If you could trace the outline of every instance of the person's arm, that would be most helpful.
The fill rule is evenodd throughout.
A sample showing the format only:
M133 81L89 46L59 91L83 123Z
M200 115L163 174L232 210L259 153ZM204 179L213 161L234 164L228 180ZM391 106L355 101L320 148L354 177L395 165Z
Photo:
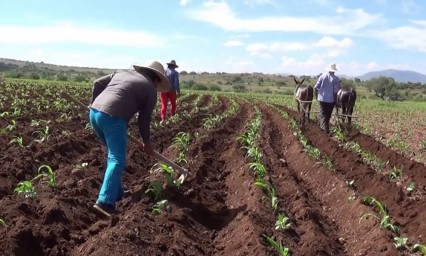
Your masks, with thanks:
M320 91L322 87L323 76L321 75L318 79L314 87L314 88L316 91L317 93L319 89Z
M151 140L150 129L150 125L153 111L155 107L157 98L156 95L153 97L148 97L148 101L144 104L142 108L139 112L138 118L138 122L139 132L145 146L144 150L149 154L151 155L153 154L153 150Z
M180 95L180 86L179 77L179 73L177 72L175 72L174 83L176 90L177 94Z
M110 82L112 78L114 75L114 73L107 75L99 78L94 81L92 87L92 102L90 103L94 103L93 102L100 93L102 93L102 92Z

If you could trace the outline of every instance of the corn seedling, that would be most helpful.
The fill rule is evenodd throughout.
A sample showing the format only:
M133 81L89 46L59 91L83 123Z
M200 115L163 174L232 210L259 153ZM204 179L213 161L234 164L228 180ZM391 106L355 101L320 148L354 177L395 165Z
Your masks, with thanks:
M417 250L421 252L422 254L422 256L426 256L426 245L420 244L414 244L412 248L413 248L413 251L417 251Z
M292 225L288 222L289 220L290 219L283 214L278 214L276 223L275 224L275 229L278 230L284 230L290 227Z
M25 198L34 198L36 195L32 181L33 180L26 180L28 181L23 181L19 182L17 186L13 191L18 193L18 195L22 193L22 195L23 193Z
M416 184L413 182L409 184L406 189L408 192L411 192L415 190L416 188Z
M394 226L393 221L391 218L388 214L386 209L379 201L374 198L369 196L365 196L364 198L363 196L363 202L369 205L376 205L376 206L381 214L381 217L380 217L373 213L368 213L363 215L360 219L360 221L365 217L371 216L379 220L380 222L380 228L384 228L389 230L395 233L395 234L399 234L399 229L395 224Z
M11 120L11 124L7 125L5 129L10 132L11 131L16 130L17 125L15 120Z
M39 139L37 139L34 141L41 143L42 143L48 140L50 136L49 132L49 128L47 125L45 128L40 131L33 132L38 135Z
M399 178L403 175L403 170L402 168L398 168L394 166L392 169L390 174L389 177L391 181L395 180Z
M339 142L342 143L344 142L345 138L344 132L339 127L335 127L332 131L336 136Z
M154 194L155 200L157 200L161 198L162 190L162 185L160 181L156 180L148 186L148 189L144 192L146 193L150 193L150 192Z
M174 171L172 167L166 164L162 163L156 163L153 167L153 169L155 165L156 168L153 170L156 172L160 172L166 175L166 185L169 186L178 186L181 184L178 182L173 181L173 177Z
M277 211L278 205L278 198L276 197L276 193L274 188L270 184L266 182L263 179L257 178L254 184L260 188L266 191L271 200L271 205L275 213L276 209Z
M395 241L394 245L395 245L397 249L401 249L403 246L404 248L408 240L408 238L398 237L394 237L394 241Z
M53 188L55 188L57 184L55 174L50 166L46 165L41 165L38 169L38 175L32 180L41 179L46 179L49 186ZM45 171L41 171L44 169L46 169Z
M278 251L279 255L282 256L288 256L289 254L289 248L283 246L281 242L277 242L272 238L265 235L264 236L271 247L272 247Z
M354 180L349 180L351 181L346 181L346 183L348 186L348 187L352 188L354 183Z
M6 223L5 222L1 217L0 219L0 225L2 225L6 227L7 227Z
M152 214L157 216L160 215L163 211L165 209L169 206L169 202L166 200L162 200L158 202L152 207Z
M330 158L326 157L325 156L322 160L322 163L324 166L325 167L329 170L333 170L334 168L333 162L332 162Z
M14 137L14 138L10 140L9 144L18 144L19 147L23 147L24 146L23 143L23 138L19 136L18 136Z
M264 165L262 163L258 162L251 162L253 163L249 163L249 166L253 171L257 178L258 177L264 177L266 173L266 169Z

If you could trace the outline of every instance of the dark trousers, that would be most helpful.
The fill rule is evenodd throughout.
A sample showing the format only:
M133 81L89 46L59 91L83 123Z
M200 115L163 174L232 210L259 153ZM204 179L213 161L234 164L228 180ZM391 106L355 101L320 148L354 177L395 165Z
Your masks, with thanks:
M329 124L334 106L336 104L332 103L322 102L320 100L320 117L319 121L321 130L325 131L328 135L330 133L329 128Z

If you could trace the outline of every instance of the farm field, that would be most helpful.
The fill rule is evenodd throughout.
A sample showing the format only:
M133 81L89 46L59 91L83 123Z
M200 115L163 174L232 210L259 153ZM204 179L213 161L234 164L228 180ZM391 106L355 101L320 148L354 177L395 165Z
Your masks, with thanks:
M124 187L133 193L118 203L118 223L99 219L89 209L97 198L106 161L105 149L100 143L88 124L88 116L76 105L60 97L60 91L65 91L87 104L90 98L90 88L66 84L45 86L28 83L12 83L5 86L0 103L1 152L0 189L0 255L305 255L426 255L426 169L423 161L415 161L411 153L421 151L421 141L426 139L420 132L412 135L413 143L405 135L411 130L403 130L404 124L416 131L424 127L424 114L407 108L405 113L382 115L391 111L387 108L379 109L377 123L364 118L351 128L334 129L332 137L324 136L314 121L301 128L295 122L296 114L292 98L233 94L221 94L186 92L178 100L179 114L160 126L157 112L152 125L152 136L157 150L187 168L192 173L183 184L176 184L174 175L170 169L143 154L137 145L129 142L127 167L123 176ZM393 129L402 130L398 138L407 146L407 151L389 142ZM358 116L372 116L374 110L366 104L360 104ZM129 123L129 132L137 137L135 120ZM400 119L388 127L383 123L396 116ZM420 121L408 122L407 115Z

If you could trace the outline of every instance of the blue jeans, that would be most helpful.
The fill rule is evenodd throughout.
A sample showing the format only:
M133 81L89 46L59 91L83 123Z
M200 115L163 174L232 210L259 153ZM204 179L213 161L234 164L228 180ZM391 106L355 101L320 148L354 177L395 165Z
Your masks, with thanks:
M89 118L90 116L90 123L97 134L106 146L108 151L107 164L102 186L99 194L97 202L107 204L115 208L115 204L118 198L122 197L124 193L121 177L126 165L127 130L127 123L125 119L121 118L113 117L108 114L98 111L94 109L90 109Z

